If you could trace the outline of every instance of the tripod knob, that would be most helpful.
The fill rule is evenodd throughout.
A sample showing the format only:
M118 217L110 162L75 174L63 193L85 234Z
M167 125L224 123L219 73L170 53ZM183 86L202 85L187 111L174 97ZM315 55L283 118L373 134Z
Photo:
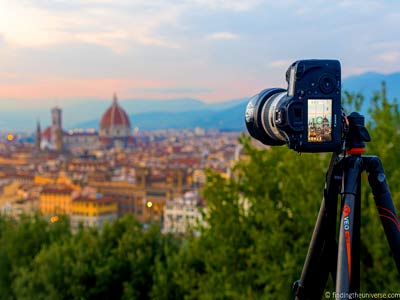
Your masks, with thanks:
M303 286L301 284L300 280L296 280L298 281L295 281L292 288L295 296L295 299L301 299L303 294Z
M355 149L365 149L365 142L369 142L371 139L368 131L365 126L365 117L357 112L352 112L347 118L349 122L349 128L348 133L346 139L346 147L348 150Z

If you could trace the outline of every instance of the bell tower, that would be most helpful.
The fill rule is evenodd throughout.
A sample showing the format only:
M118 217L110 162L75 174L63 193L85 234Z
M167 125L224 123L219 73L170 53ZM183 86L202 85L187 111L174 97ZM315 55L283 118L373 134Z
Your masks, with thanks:
M36 150L39 151L40 151L41 147L41 133L42 135L41 130L40 122L38 119L37 124L35 136L35 142Z
M51 134L51 142L54 150L58 151L62 151L63 150L62 131L62 111L60 108L56 107L51 110L52 119Z

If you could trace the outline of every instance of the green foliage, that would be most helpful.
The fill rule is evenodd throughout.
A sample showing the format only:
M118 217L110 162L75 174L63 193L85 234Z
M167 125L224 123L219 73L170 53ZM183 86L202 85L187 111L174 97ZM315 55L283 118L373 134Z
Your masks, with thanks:
M20 270L30 265L35 256L47 245L53 243L59 239L63 239L70 236L69 223L67 218L62 217L58 223L54 224L50 224L38 215L32 216L22 216L18 223L12 220L4 217L0 217L0 299L14 299L15 296L12 287L13 283L20 275Z
M183 247L178 255L184 262L180 267L185 268L177 282L185 290L186 299L283 299L292 297L290 286L299 277L321 198L324 174L328 161L328 155L299 155L282 147L272 148L267 151L253 147L248 138L242 137L241 141L248 158L237 165L235 170L236 178L226 179L216 174L209 174L204 196L208 200L206 216L207 226L202 229L201 236ZM189 274L194 279L189 283L183 274Z
M364 176L362 184L362 197L361 258L361 289L365 291L399 291L400 276L397 272L377 211L366 176ZM388 182L390 187L393 201L398 210L400 206L400 173L399 156L400 152L398 148L400 141L400 116L399 107L396 99L390 100L387 98L386 85L383 81L380 91L375 93L370 102L369 116L366 116L366 122L372 141L367 144L367 154L379 156L382 160ZM345 98L345 103L354 110L360 110L365 103L362 95L346 93Z
M390 101L387 97L386 92L386 85L382 82L382 87L380 92L375 93L371 101L372 106L370 110L371 119L367 123L372 140L367 147L368 154L373 154L381 157L391 192L394 204L398 212L400 207L400 164L399 160L400 130L400 116L399 107L396 99ZM362 281L364 290L379 290L398 291L400 287L400 277L397 271L381 225L370 189L365 178L363 195L365 195L362 208L363 218L362 230L361 235L366 238L363 241L363 263Z
M69 238L57 241L45 248L37 254L29 266L20 269L18 278L14 282L14 292L17 299L32 299L33 294L35 299L146 299L150 297L156 261L161 262L165 260L164 250L169 240L167 236L162 235L159 227L155 224L146 230L142 230L141 225L129 215L107 226L100 232L94 229L82 230Z
M162 234L158 225L154 224L145 230L131 215L105 226L101 231L81 228L76 234L71 234L67 218L62 218L58 223L50 224L39 216L24 217L18 222L0 216L0 299L154 299L161 300L184 299L293 299L290 287L293 282L299 278L319 208L326 171L329 161L329 154L307 154L299 155L283 146L264 149L254 146L248 137L242 136L245 158L237 163L233 171L234 177L229 179L209 171L204 196L208 203L204 213L205 225L196 229L199 234L190 233L185 236L174 236ZM366 178L363 178L362 202L361 287L364 292L397 292L400 287L400 279L391 256ZM387 100L385 84L382 90L372 98L368 127L373 141L367 145L367 152L382 157L396 207L400 208L400 167L398 146L400 142L400 114L397 102ZM366 101L361 94L344 93L344 103L352 110L360 110Z

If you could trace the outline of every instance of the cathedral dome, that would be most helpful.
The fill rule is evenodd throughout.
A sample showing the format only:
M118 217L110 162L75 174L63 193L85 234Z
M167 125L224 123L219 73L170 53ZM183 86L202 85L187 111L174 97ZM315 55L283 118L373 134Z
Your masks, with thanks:
M130 123L129 118L124 109L118 104L116 95L114 95L113 102L112 104L106 111L103 115L101 119L100 126L100 131L105 131L107 130L111 132L114 127L120 127L129 128L129 131L131 127Z
M116 95L114 94L112 105L108 108L101 118L99 134L101 142L106 148L113 147L120 147L125 148L130 144L131 130L131 126L129 118L125 111L118 103Z

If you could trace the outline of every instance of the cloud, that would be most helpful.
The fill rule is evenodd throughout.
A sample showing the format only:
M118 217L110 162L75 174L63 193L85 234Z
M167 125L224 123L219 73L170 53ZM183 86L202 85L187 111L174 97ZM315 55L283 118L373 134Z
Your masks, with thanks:
M21 83L22 82L16 82L12 84L4 85L0 85L0 97L12 99L48 99L86 97L86 98L112 95L110 94L114 91L126 91L133 87L140 88L149 88L156 86L167 85L169 82L156 81L133 78L121 78L89 79L74 78L76 79L57 77L53 76L47 77L43 76L34 80ZM121 95L124 97L129 93L126 93Z
M377 56L378 60L379 60L386 63L394 63L399 61L400 59L400 51L391 51L383 53Z
M209 88L201 87L153 87L151 88L132 88L127 91L134 93L135 93L164 94L182 94L201 93L208 93L213 92L213 89Z
M177 48L181 47L176 37L171 34L159 34L159 31L167 32L168 28L180 30L187 28L187 24L182 24L181 19L185 14L190 13L193 9L206 15L215 11L222 12L246 12L253 9L263 2L259 0L250 0L246 1L238 0L186 0L176 1L154 0L150 1L142 0L74 0L64 1L42 0L24 0L20 1L0 1L0 32L5 32L5 37L13 46L23 48L36 48L59 44L79 42L86 43L91 43L107 47L119 54L138 44L158 47ZM235 39L237 35L226 32L209 37L213 39Z
M205 37L208 39L215 40L233 40L239 38L239 35L236 34L231 32L215 32L211 34L209 34Z
M251 10L263 2L264 1L258 0L245 0L247 1L239 0L190 0L186 2L193 5L196 5L202 8L206 8L212 10L223 10L230 11L243 12Z
M280 68L278 69L284 68L288 68L294 61L295 60L282 59L281 60L277 60L271 61L268 65L273 68Z
M153 6L144 4L145 2L133 5L120 1L112 5L107 1L75 1L58 7L55 12L53 2L26 1L22 3L15 1L0 2L0 32L4 32L5 37L14 47L29 48L47 47L51 45L74 42L91 43L107 47L118 53L122 52L135 45L135 44L177 48L177 43L163 36L157 34L157 29L166 26L176 26L178 17L182 12L183 7L178 5L169 5L160 1Z
M0 33L0 48L6 45L6 43L3 35Z
M379 9L384 1L378 0L350 0L352 1L346 0L338 0L337 3L339 7L346 9L356 10L361 13L364 12L371 13L369 12L374 12Z

